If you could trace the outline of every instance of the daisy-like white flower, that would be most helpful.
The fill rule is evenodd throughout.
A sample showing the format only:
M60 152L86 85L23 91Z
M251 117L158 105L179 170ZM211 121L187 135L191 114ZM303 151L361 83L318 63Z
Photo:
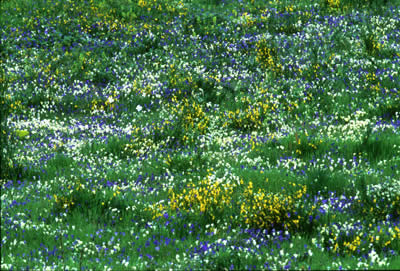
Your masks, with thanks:
M114 101L113 97L111 95L110 98L109 96L107 100L109 104L112 104Z
M141 105L137 105L136 109L139 113L143 108Z

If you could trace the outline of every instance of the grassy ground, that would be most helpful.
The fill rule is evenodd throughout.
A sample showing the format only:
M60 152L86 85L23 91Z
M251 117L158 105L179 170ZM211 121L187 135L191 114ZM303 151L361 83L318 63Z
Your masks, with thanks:
M1 52L1 269L75 269L228 269L398 269L400 265L400 75L400 3L396 1L361 1L331 0L297 1L169 0L33 1L10 0L2 2L0 20Z

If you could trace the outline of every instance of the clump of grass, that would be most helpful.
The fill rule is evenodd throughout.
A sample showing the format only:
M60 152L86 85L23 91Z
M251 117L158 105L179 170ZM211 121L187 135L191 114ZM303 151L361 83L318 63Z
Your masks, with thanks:
M112 226L121 223L125 223L124 219L126 218L127 212L130 206L127 201L120 197L122 192L120 187L116 185L116 189L105 189L103 193L102 190L95 187L91 188L84 184L78 181L73 185L68 185L63 195L57 193L53 195L53 212L56 214L64 213L66 212L70 221L76 220L78 215L83 218L80 218L86 220L91 223L103 225L104 224L109 224Z
M348 194L349 185L349 181L341 174L331 174L328 169L318 168L314 168L307 172L306 178L306 182L308 189L310 195L314 196L318 196L329 197L330 193L335 193L333 194L339 195Z
M0 101L1 105L0 110L0 147L1 145L0 152L0 181L5 182L8 180L13 178L12 169L13 162L12 159L11 139L12 135L7 122L9 114L11 110L10 97L6 95L7 84L3 68L1 70L0 79L5 83L0 85Z
M385 132L378 134L372 134L372 128L369 126L366 132L361 141L349 141L346 146L346 148L343 148L344 154L347 159L353 159L358 156L363 156L367 158L369 162L374 164L383 159L390 159L395 156L395 151L392 147L395 145L398 138L396 135L390 135L390 133Z
M381 49L382 47L382 45L378 43L374 35L372 34L366 34L362 36L362 39L364 43L366 53L371 56L376 56Z
M322 3L323 9L329 13L332 13L341 14L357 9L365 9L369 10L378 11L378 12L382 10L382 6L385 6L386 5L388 1L384 0L382 5L382 1L372 0L354 0L356 1L350 0L323 0Z
M47 162L47 166L48 168L59 169L66 167L66 166L71 164L74 160L70 157L64 154L60 153L56 153L52 159L51 159Z
M260 157L264 161L268 161L270 165L275 166L280 157L284 155L283 151L280 148L281 144L275 139L274 139L267 143L261 144L249 153L249 157L251 158L255 158Z
M109 154L111 154L122 159L127 158L129 154L130 153L126 151L126 145L130 142L127 138L115 136L112 136L107 139L105 147L105 152Z
M166 159L164 161L165 165L172 171L170 172L179 173L184 173L190 171L194 171L199 170L207 165L208 161L207 158L202 155L201 155L200 151L191 150L194 152L190 155L185 154L176 152L171 156L168 154Z

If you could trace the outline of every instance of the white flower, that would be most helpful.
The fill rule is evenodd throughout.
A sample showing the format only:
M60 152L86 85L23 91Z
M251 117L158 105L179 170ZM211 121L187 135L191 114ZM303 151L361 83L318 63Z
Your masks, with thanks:
M141 105L137 105L136 109L139 113L143 108Z
M112 104L114 101L113 97L111 95L110 98L109 96L107 100L109 104Z

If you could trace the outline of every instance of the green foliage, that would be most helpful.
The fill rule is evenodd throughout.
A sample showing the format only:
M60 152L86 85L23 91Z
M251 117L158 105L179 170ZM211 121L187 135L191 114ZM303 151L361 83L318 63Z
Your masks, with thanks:
M112 136L107 139L105 147L105 152L121 159L123 159L127 158L128 154L125 147L128 143L129 145L129 141L127 138L123 138L115 136Z
M0 178L1 182L5 182L16 177L14 173L13 165L16 163L13 160L13 152L12 145L14 140L11 130L8 125L8 120L9 116L12 111L10 97L7 93L8 82L3 69L0 69L0 78L1 82L0 87L0 104L1 102L0 111Z
M77 183L75 187L70 187L71 191L68 195L63 196L56 194L53 197L53 212L56 214L67 212L68 218L71 222L79 223L80 220L85 220L91 223L99 225L110 224L110 226L114 226L118 224L125 223L128 215L127 211L128 203L116 195L120 193L119 189L115 192L108 190L106 194L100 191L96 191L96 189L90 190L86 188L81 183Z
M195 153L197 154L187 155L176 153L171 157L168 155L167 159L164 162L171 171L171 172L176 173L182 173L199 170L207 164L207 160L206 157L202 156L200 152L192 150L191 152Z
M56 169L60 169L66 167L66 166L71 164L75 160L71 157L68 157L67 155L59 153L56 153L54 157L47 162L47 167Z
M400 153L398 127L400 105L397 75L399 54L396 50L396 31L400 26L395 8L376 0L248 1L213 0L164 0L34 1L8 0L2 2L0 22L2 37L0 48L1 89L0 130L1 230L2 234L1 269L166 269L284 269L375 269L396 267L400 233L398 223L400 216L398 157ZM335 30L335 25L344 25L346 31ZM91 128L82 132L84 124Z
M307 176L308 186L308 190L311 195L318 195L322 194L323 196L327 196L330 190L331 191L328 186L332 186L333 181L332 178L327 171L327 170L322 169L318 168L310 171Z
M360 199L356 205L355 204L354 210L359 214L366 217L370 217L372 219L376 219L380 220L384 219L397 220L400 216L399 208L400 204L400 192L398 184L399 182L395 180L393 181L387 181L377 184L368 184L365 177L358 177L356 183L356 188L360 193Z

